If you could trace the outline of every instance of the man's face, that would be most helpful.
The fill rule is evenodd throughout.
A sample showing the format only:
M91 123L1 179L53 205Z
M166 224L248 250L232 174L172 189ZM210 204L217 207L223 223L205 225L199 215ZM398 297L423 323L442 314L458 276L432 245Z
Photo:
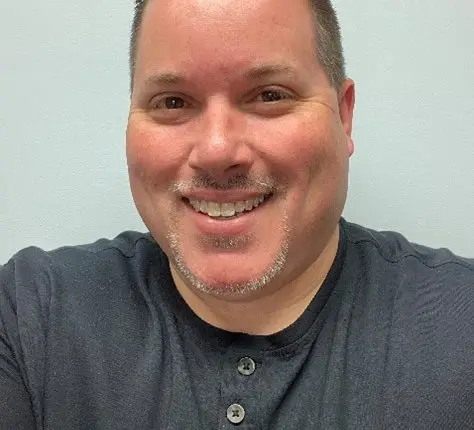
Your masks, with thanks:
M353 152L350 138L354 92L352 82L347 82L339 95L332 89L315 53L313 23L308 0L151 0L145 13L138 45L135 78L127 134L127 154L132 193L139 213L154 237L170 258L171 267L186 284L214 294L241 294L268 284L283 285L296 278L316 261L330 239L337 235L337 226L346 197L349 155Z

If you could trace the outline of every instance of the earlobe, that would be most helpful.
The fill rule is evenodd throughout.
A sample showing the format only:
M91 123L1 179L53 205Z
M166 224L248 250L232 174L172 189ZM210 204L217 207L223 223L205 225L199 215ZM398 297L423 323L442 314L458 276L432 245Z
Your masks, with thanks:
M352 155L354 152L354 143L352 137L348 136L347 137L347 143L349 156L353 156Z

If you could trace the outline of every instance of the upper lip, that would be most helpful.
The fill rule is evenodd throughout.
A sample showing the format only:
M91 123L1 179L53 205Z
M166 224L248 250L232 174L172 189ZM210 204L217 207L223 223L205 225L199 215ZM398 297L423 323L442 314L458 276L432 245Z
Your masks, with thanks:
M198 190L191 192L185 193L181 196L189 200L199 201L203 201L219 203L229 203L242 201L253 200L262 196L268 195L268 193L264 193L256 191L255 192L239 190L224 190L220 191L216 190Z

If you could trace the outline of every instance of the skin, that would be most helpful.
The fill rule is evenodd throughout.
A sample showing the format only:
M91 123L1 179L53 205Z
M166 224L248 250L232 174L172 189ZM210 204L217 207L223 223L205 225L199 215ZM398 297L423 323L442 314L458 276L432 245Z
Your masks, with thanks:
M138 44L136 67L127 132L127 155L131 188L136 206L145 224L170 259L170 267L177 289L196 314L214 326L231 331L262 335L278 332L292 323L303 313L326 277L337 252L340 219L347 193L349 159L353 151L351 135L354 103L354 83L348 79L337 91L331 86L317 58L310 8L306 0L151 0L147 7ZM211 201L238 200L243 195L271 193L271 198L247 217L241 228L229 229L213 220L207 230L208 217L196 213L182 197L207 195Z

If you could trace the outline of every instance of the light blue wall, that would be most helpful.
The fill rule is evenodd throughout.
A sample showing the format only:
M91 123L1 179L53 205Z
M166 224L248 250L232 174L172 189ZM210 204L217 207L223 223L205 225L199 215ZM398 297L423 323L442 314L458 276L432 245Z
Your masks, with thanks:
M339 7L349 72L357 83L358 93L355 128L356 154L352 161L350 197L345 214L349 219L381 229L397 229L413 240L437 247L446 246L461 254L474 256L474 50L473 1L368 0L359 1L337 0L335 5Z
M100 237L111 237L126 229L143 229L132 203L127 181L124 147L124 133L128 104L128 75L127 62L128 34L133 2L36 0L3 1L0 7L0 263L21 247L33 244L49 249L60 245L88 242ZM355 128L356 154L352 161L350 195L345 215L349 219L378 228L399 230L413 240L435 246L447 246L462 254L474 255L474 143L474 49L473 2L369 0L359 1L337 0L336 4L340 15L350 75L356 80L358 92Z

